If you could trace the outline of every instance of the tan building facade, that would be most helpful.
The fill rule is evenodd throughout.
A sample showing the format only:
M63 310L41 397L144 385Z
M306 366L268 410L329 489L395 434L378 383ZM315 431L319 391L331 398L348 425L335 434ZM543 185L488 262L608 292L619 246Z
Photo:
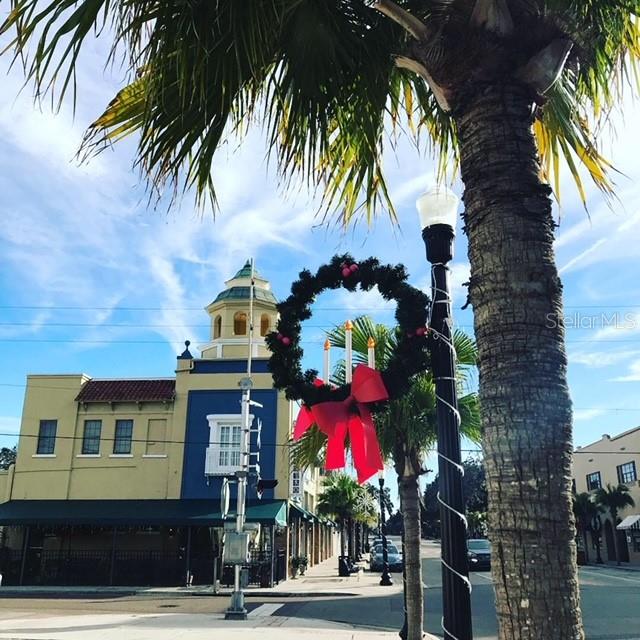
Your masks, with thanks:
M618 522L613 522L610 513L606 512L601 515L602 527L601 535L603 543L602 553L603 559L611 561L619 559L620 561L640 565L640 426L617 435L604 434L600 440L583 447L578 447L574 453L574 480L576 493L594 493L600 488L622 484L626 486L635 503L635 507L627 507L618 513Z
M0 543L0 569L6 584L183 584L191 580L204 584L225 578L225 566L217 566L217 575L210 573L221 553L224 515L220 511L220 495L223 478L233 478L239 468L241 379L247 376L247 355L250 347L253 356L251 398L257 403L252 418L252 463L258 460L257 428L262 431L258 465L251 473L246 520L262 525L252 556L251 579L265 586L288 576L290 556L306 554L312 564L334 554L337 538L331 525L314 515L321 481L316 470L305 473L302 496L293 495L295 473L290 466L288 448L295 406L274 388L267 365L269 354L264 337L277 322L276 300L266 279L255 275L254 338L249 347L249 293L251 270L247 263L207 308L211 322L211 341L201 347L202 357L193 357L188 341L170 378L101 380L85 375L28 375L16 463L0 474L0 527L5 527ZM277 486L258 492L257 477L278 480ZM231 512L235 512L235 487L232 483Z

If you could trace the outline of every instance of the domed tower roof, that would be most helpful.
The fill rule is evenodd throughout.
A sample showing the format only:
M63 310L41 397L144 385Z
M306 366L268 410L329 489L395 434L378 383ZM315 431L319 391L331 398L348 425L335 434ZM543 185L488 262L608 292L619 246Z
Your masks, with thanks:
M225 287L205 309L211 318L211 327L210 342L201 348L203 358L246 358L251 287L251 261L247 260L243 267L230 279L225 282ZM270 355L264 340L265 335L275 327L277 320L277 300L271 289L270 283L254 267L253 272L254 293L253 298L253 324L254 330L252 344L254 357L266 357Z

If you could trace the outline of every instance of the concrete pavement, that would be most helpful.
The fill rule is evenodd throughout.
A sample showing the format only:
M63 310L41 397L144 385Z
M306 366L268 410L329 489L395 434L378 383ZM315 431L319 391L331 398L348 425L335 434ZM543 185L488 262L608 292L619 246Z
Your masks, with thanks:
M397 632L361 630L349 625L339 624L325 621L271 616L273 605L262 605L269 610L254 609L247 621L225 621L220 614L120 614L60 615L34 614L0 615L1 626L0 639L13 640L85 640L89 637L94 640L203 640L218 638L241 640L259 636L261 640L295 640L299 638L330 638L334 640L389 640L397 638Z

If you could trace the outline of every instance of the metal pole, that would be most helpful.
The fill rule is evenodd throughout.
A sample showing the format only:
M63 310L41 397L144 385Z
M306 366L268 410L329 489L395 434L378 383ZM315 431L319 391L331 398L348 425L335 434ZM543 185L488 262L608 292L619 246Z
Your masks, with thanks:
M381 515L380 518L383 553L383 570L379 584L382 586L389 586L393 584L393 582L389 573L388 556L388 546L386 534L386 524L384 502L384 477L382 472L379 476L380 508Z
M438 453L440 488L438 499L440 503L441 529L441 551L443 594L443 617L442 624L445 640L472 640L471 600L471 584L468 577L467 539L467 526L462 483L464 470L461 463L460 437L459 433L460 417L458 410L455 374L455 355L451 325L451 305L448 262L452 259L454 234L452 227L444 224L436 224L423 230L423 236L427 249L427 257L432 266L432 305L430 325L431 335L431 357L436 390L436 406L438 433Z
M247 376L241 383L242 388L241 411L241 437L240 460L241 470L236 472L237 486L236 532L243 533L246 516L246 495L250 457L250 398L253 342L253 309L254 287L254 265L253 258L250 259L251 269L249 295ZM244 605L244 594L241 583L241 575L242 565L234 564L234 591L231 597L231 603L225 614L225 619L247 619L247 611Z

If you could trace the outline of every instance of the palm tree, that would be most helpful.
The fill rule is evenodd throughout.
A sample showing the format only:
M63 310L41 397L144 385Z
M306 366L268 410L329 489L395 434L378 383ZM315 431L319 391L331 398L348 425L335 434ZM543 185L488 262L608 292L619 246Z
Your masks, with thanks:
M368 493L351 477L342 473L332 473L323 480L323 491L318 500L317 510L319 514L329 516L335 519L341 530L341 555L347 555L347 545L349 557L354 557L354 523L358 522L367 523L375 522L376 507Z
M397 475L404 532L404 557L408 635L409 640L421 639L423 632L423 596L420 551L421 530L420 525L420 493L419 478L424 472L423 464L425 453L434 448L437 434L435 388L431 373L426 372L415 377L407 393L402 397L391 401L384 411L375 415L374 419L383 456L392 460ZM369 337L375 338L375 367L383 370L394 349L398 334L382 324L375 324L370 318L363 316L353 320L352 339L354 363L367 363ZM463 332L455 331L454 338L458 366L457 375L461 388L465 389L477 356L473 341ZM313 427L293 448L293 457L301 467L316 463L327 438ZM476 442L480 439L478 402L476 393L465 393L459 400L462 433ZM345 327L338 327L327 334L332 347L345 348ZM332 381L341 384L344 380L344 361L336 367Z
M576 521L578 532L582 534L585 552L585 563L589 562L587 531L591 531L593 518L602 512L602 507L594 501L592 494L584 492L573 496L573 510Z
M584 166L599 188L610 193L609 165L599 152L596 137L633 77L639 54L638 0L243 0L135 0L13 0L0 33L15 30L14 50L41 97L50 89L60 98L74 85L74 70L83 42L108 24L113 41L112 60L124 58L132 77L88 131L86 150L97 149L137 131L139 135L137 165L147 174L152 190L193 186L199 200L216 198L212 167L215 152L229 135L242 135L253 122L263 127L286 184L297 186L297 174L324 193L323 210L338 213L346 225L355 214L372 215L382 205L395 214L383 172L383 146L402 132L434 145L442 170L451 157L461 166L471 273L469 288L478 346L491 538L496 551L493 572L501 640L545 637L574 640L583 636L575 564L575 530L571 506L571 406L568 394L560 280L554 262L550 180L558 187L560 159L564 158L585 199L578 164ZM546 594L561 592L567 597L549 599Z
M609 510L613 524L614 534L612 539L613 543L613 549L618 565L620 565L620 559L617 547L616 536L617 532L616 527L618 523L618 512L628 506L635 507L635 501L629 493L629 488L623 484L618 484L615 488L611 484L607 484L606 488L601 488L596 491L595 496L595 500L598 505Z

